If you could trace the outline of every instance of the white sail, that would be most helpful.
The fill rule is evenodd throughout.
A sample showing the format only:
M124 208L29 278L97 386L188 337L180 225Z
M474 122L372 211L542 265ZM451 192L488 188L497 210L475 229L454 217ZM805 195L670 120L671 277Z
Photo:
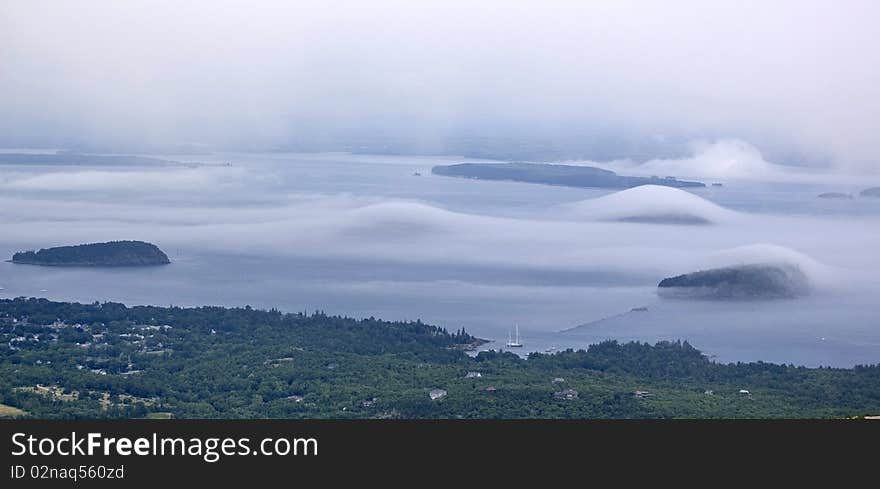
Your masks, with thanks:
M520 340L519 334L518 325L515 325L515 340L511 338L510 330L508 333L508 338L507 347L521 347L523 346Z

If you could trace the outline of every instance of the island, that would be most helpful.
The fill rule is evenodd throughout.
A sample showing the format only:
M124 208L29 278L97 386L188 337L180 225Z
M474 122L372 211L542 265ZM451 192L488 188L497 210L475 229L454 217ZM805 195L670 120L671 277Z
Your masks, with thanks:
M674 298L709 299L719 300L732 299L765 299L792 298L809 293L809 282L806 276L797 266L789 264L749 264L704 270L662 279L658 286L660 296Z
M432 173L437 175L470 178L484 180L501 180L585 188L612 188L619 189L630 188L648 184L679 188L705 187L704 183L692 181L679 180L673 176L662 177L654 176L650 177L622 176L612 171L588 166L524 163L465 163L450 165L439 165L432 168Z
M198 167L199 163L173 161L152 157L132 155L110 155L74 152L75 151L60 151L53 153L0 153L0 165L34 165L57 166L175 166Z
M864 190L860 192L860 196L863 197L869 197L880 198L880 187L873 187Z
M11 262L18 264L49 266L106 267L150 266L170 264L170 261L165 253L153 244L141 241L111 241L113 242L96 243L48 248L37 251L27 251L14 253Z
M844 193L836 192L828 192L817 195L818 198L827 199L853 199L852 195Z

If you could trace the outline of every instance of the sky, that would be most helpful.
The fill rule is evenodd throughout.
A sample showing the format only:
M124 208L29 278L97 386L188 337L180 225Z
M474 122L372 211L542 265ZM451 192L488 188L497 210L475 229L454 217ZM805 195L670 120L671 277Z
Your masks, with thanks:
M847 173L880 173L880 31L876 27L880 4L870 1L606 1L585 2L537 1L260 1L78 1L6 0L0 6L0 146L90 147L137 150L187 147L214 149L267 149L316 142L401 138L431 151L442 151L455 138L509 138L516 141L544 141L564 147L621 145L625 156L629 142L680 143L738 141L786 164L826 165Z

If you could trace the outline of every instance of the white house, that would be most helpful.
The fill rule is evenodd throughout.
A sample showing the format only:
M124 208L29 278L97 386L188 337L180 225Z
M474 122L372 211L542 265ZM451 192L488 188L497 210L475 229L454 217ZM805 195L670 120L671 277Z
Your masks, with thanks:
M442 389L433 389L429 392L429 396L431 400L437 400L442 398L446 396L447 395L447 391Z

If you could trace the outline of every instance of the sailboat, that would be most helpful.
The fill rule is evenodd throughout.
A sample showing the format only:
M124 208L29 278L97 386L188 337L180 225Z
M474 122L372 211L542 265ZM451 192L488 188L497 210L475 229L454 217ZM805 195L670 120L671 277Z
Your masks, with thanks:
M515 340L511 338L509 330L508 335L507 347L523 347L523 345L520 341L519 331L518 328L518 324L515 327Z

